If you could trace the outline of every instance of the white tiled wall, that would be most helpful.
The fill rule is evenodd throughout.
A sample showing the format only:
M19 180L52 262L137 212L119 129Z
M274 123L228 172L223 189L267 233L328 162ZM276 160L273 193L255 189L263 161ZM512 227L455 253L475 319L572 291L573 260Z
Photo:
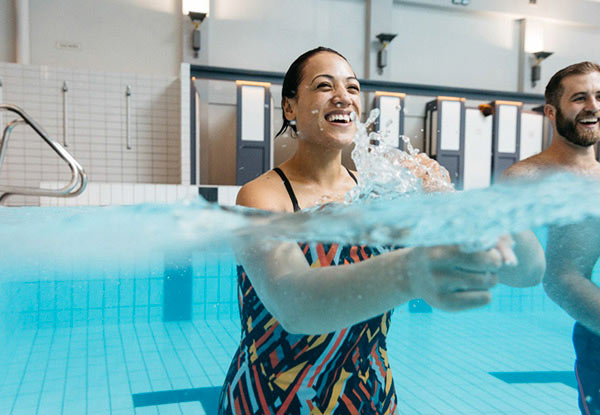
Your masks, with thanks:
M97 206L120 205L129 205L143 203L173 203L184 200L189 200L199 197L198 187L194 185L145 184L133 183L88 183L84 192L80 196L69 198L40 197L40 206ZM218 186L218 204L222 206L234 206L240 186ZM61 187L61 183L55 182L41 182L39 187L46 189L56 189Z
M68 88L67 99L68 105L67 120L68 150L83 166L92 182L141 183L180 184L182 177L182 135L189 133L182 130L181 111L181 83L176 77L161 77L123 73L110 73L54 68L42 66L0 63L0 77L2 84L0 102L20 106L58 142L63 144L63 82L67 82ZM28 126L18 126L11 135L6 158L0 169L0 184L35 187L42 181L68 181L71 173L64 163ZM130 126L132 149L126 149L126 103L125 92L128 85L132 86ZM8 200L10 205L38 205L38 198L13 197ZM5 122L14 119L13 113L1 112Z
M40 206L96 206L119 205L128 205L142 203L174 203L178 201L193 199L198 197L198 190L197 186L183 185L155 184L114 183L89 183L84 191L80 196L69 198L40 197ZM53 182L42 182L41 187L50 189L60 187L59 183Z
M236 202L237 195L241 187L242 186L218 186L218 204L222 206L235 206Z

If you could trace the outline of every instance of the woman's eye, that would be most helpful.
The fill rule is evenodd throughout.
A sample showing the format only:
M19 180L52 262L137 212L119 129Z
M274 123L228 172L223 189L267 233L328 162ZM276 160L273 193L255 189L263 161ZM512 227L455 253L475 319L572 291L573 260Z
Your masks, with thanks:
M350 85L348 88L349 90L357 92L360 92L360 87L359 87L356 85Z
M326 83L321 83L319 84L318 84L317 88L321 89L322 88L330 88L331 86L330 84Z

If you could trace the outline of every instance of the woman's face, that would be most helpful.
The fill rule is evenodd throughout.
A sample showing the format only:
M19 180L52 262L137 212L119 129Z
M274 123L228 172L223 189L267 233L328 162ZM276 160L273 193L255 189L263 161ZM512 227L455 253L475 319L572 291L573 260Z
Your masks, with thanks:
M361 108L360 95L360 86L352 69L346 60L336 54L328 52L321 52L312 56L306 63L302 72L302 78L295 98L286 100L284 107L285 115L288 120L295 120L298 134L300 139L311 141L332 148L341 148L351 143L356 129L356 122L351 119L351 112L360 115Z

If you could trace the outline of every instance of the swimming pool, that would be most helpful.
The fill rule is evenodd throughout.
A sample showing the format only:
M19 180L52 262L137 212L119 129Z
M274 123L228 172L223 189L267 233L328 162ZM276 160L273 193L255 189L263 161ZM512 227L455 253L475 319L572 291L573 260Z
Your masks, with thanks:
M0 264L0 321L4 343L4 358L0 360L0 414L210 414L215 412L217 394L240 337L234 256L220 246L174 253L155 252L112 255L110 264L73 257L69 263L47 263L35 258L20 262L18 268ZM493 303L482 309L464 313L424 312L418 307L405 306L396 310L388 339L389 359L396 381L400 414L546 414L550 413L577 414L577 397L572 370L574 358L570 337L572 320L546 297L541 286L524 289L495 287Z

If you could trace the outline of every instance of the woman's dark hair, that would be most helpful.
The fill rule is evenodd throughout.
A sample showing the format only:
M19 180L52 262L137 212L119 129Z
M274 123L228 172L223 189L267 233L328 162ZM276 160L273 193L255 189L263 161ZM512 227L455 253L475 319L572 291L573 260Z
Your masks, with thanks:
M587 61L571 65L561 70L554 74L546 86L545 93L546 104L553 105L556 109L560 106L559 102L564 91L564 87L562 85L562 80L568 76L577 75L584 75L593 72L600 72L600 65Z
M296 134L297 130L295 125L285 118L285 111L283 110L286 99L296 98L297 90L299 85L302 80L303 72L304 67L309 58L320 52L329 52L337 55L347 61L347 59L340 53L330 48L319 46L300 55L290 66L285 75L282 88L282 99L281 103L282 107L282 111L283 125L275 137L277 137L285 132L289 126Z

